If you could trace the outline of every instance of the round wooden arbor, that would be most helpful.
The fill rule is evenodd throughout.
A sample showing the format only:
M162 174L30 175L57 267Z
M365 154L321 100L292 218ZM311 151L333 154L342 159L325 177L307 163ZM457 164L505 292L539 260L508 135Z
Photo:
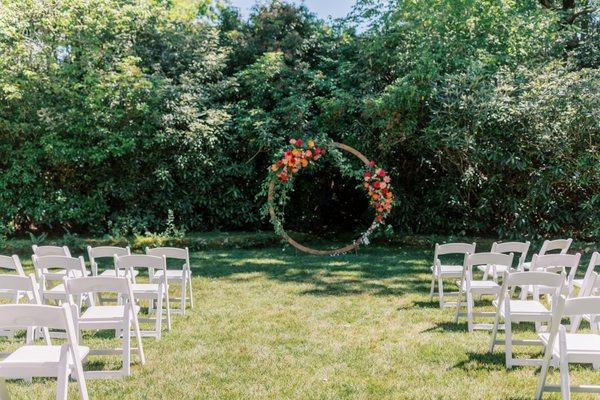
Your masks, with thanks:
M337 249L325 250L314 249L306 246L298 242L288 235L286 231L282 227L281 231L282 237L291 245L295 248L303 252L315 255L334 255L349 252L357 249L363 242L363 238L362 236L351 243ZM354 155L367 166L369 166L369 160L361 153L352 147L341 143L333 142L331 146ZM278 219L272 204L274 199L275 185L275 178L269 183L268 194L269 212L273 221L277 221ZM375 218L366 233L369 233L376 228L377 222Z

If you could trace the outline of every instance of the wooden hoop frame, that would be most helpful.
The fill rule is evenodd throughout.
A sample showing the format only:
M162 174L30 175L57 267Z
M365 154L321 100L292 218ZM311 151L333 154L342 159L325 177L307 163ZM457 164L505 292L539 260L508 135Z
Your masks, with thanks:
M359 238L347 245L336 249L328 250L324 250L314 249L303 245L289 236L282 227L281 232L282 237L291 245L295 248L306 253L316 255L332 255L349 252L357 249L363 242L363 237ZM362 153L350 146L337 142L333 142L331 146L354 155L367 166L369 166L369 161ZM275 183L275 178L269 183L268 194L269 212L273 222L278 220L272 205L274 199ZM377 224L377 222L375 218L369 228L368 228L367 233L373 232Z

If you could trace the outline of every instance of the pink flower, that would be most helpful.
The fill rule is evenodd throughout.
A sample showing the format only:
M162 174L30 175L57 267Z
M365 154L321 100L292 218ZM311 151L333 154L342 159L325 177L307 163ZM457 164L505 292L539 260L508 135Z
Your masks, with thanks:
M370 166L368 167L374 167L375 165L375 161L373 160L371 160L368 165Z
M297 142L296 139L292 139L294 138L290 139L289 143L293 145L296 145Z

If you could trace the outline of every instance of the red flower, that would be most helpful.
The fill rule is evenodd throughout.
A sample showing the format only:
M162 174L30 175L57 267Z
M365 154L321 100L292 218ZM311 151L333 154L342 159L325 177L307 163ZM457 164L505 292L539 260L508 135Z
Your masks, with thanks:
M286 182L288 178L286 174L285 173L281 173L280 176L281 181Z
M364 173L364 177L366 181L367 180L371 178L371 173L367 171L367 172Z
M384 218L382 215L377 215L376 217L376 221L378 222L382 222Z
M382 169L378 169L376 172L377 175L383 177L386 175L385 171Z
M376 189L380 189L381 184L379 184L381 183L377 181L373 183L374 188Z
M303 142L301 139L297 139L295 143L297 147L298 145L298 147L300 146L304 143Z
M373 160L371 160L368 165L370 166L368 167L374 167L375 165L375 161Z
M278 165L276 166L282 166L283 165L283 161L282 160L278 160L276 164Z

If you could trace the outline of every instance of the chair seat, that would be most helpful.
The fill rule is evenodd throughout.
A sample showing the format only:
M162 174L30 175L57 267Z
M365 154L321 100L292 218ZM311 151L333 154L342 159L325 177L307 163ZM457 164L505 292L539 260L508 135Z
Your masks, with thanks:
M436 268L432 266L431 268L437 278L440 275L444 277L462 277L463 267L462 265L441 265L440 268L440 273L439 275L436 269Z
M50 289L44 290L44 294L46 295L50 294L51 295L61 295L66 296L66 291L64 287L64 284L60 284L55 286Z
M105 270L101 273L97 275L101 276L114 277L116 276L116 271L114 270L109 270ZM136 277L139 275L139 271L137 270L133 270L133 276ZM126 276L130 276L130 272L126 270L125 275ZM122 274L119 275L122 276Z
M67 274L67 270L62 269L60 270L56 270L50 269L50 270L46 272L52 275L60 276L64 276ZM73 276L78 277L82 277L82 273L80 271L76 270L72 270L71 272ZM91 271L86 269L85 272L85 276L89 276L91 275Z
M137 284L132 284L132 290L134 294L148 294L157 293L159 290L159 284L147 283L141 284L135 283Z
M470 282L470 287L472 291L480 293L486 293L493 294L498 292L502 288L496 282L487 280L485 281L479 280L475 280ZM466 292L466 282L463 282L461 290ZM460 281L456 283L460 286Z
M166 271L167 279L170 280L182 280L184 275L184 271L182 270L168 270ZM158 271L156 271L154 276L155 280L159 279L163 279L162 278L164 274L162 270Z
M0 362L0 376L10 377L11 369L31 367L32 376L53 376L45 374L38 375L38 370L42 368L46 369L57 368L60 361L60 356L61 346L56 345L48 346L41 345L37 346L33 345L27 345L19 348L13 352ZM85 346L78 346L80 359L83 361L89 353L89 347ZM69 354L69 365L74 362Z
M521 321L536 321L549 320L553 313L545 307L541 302L534 300L510 300L510 319L516 322ZM503 304L500 308L501 317L505 317L505 309ZM496 300L493 305L497 305Z
M81 323L92 322L102 322L114 320L117 321L122 321L123 316L125 311L125 306L119 305L115 305L113 306L94 306L90 307L80 316L79 320ZM140 307L136 305L134 308L136 315L139 311Z
M510 268L504 265L492 265L488 266L484 265L478 265L477 267L480 271L484 272L487 271L491 273L495 270L497 274L502 274L507 271L512 271L512 268Z
M576 333L566 333L566 339L567 355L569 362L584 363L590 363L600 360L600 335L596 334ZM560 355L559 348L559 336L557 336L553 348L553 355L558 357ZM541 333L539 336L544 345L547 345L549 338L549 333Z

